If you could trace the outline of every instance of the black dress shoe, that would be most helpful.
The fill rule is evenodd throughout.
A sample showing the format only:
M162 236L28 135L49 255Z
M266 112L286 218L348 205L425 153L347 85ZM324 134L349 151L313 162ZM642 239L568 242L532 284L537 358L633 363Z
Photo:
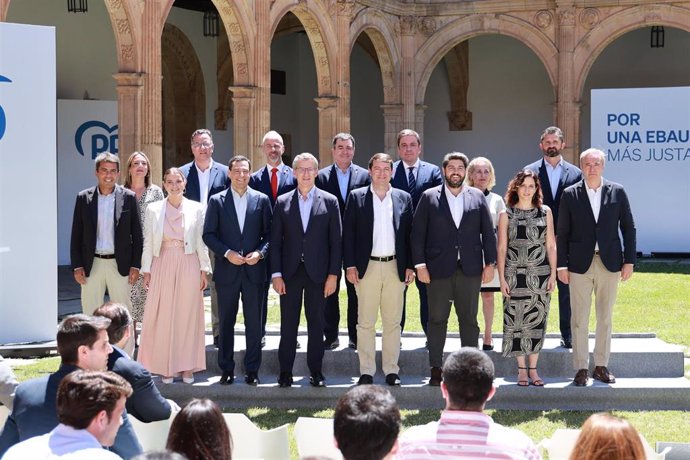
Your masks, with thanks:
M284 388L291 387L293 383L293 378L291 373L287 372L281 372L278 379L278 384L280 388Z
M219 346L219 337L218 335L214 335L213 338L213 344L217 349Z
M600 381L604 383L611 384L616 382L615 376L608 370L606 366L595 366L593 373L593 378Z
M311 374L310 379L310 384L315 387L324 387L326 386L325 382L325 378L321 372L319 372Z
M440 386L442 379L442 369L439 367L431 367L430 374L431 374L429 382L429 386Z
M560 342L560 346L567 349L572 349L572 344L571 339L567 338L561 338Z
M256 386L260 383L260 381L257 372L248 372L245 376L245 383L249 385Z
M234 380L234 375L230 372L223 372L220 379L219 384L222 385L229 385L233 384Z
M386 379L385 377L386 383L390 386L399 386L401 385L401 381L398 375L394 373L393 373L386 375Z
M336 339L332 341L328 339L327 338L324 342L324 349L327 350L334 350L338 348L339 346L339 340L337 337Z
M574 378L574 382L575 386L586 386L588 382L588 370L586 369L579 369Z
M355 350L357 349L357 346L355 341L350 340L348 344L348 348Z
M266 345L266 340L265 336L261 338L261 348L263 349Z
M370 375L366 374L362 374L357 383L357 385L369 385L373 384L373 377Z
M482 346L482 350L485 351L490 351L494 350L494 345L492 344L486 345L488 344L483 344Z

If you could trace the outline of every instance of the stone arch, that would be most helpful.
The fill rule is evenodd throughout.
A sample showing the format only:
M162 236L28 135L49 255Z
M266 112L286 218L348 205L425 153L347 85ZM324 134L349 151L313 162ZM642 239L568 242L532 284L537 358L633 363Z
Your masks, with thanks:
M350 30L351 34L350 39L350 55L356 41L361 33L365 33L369 38L374 46L380 67L383 86L384 103L389 104L398 103L400 99L400 55L394 38L386 21L378 14L363 14L358 16L352 24Z
M644 5L629 8L611 15L598 24L579 41L574 50L574 69L580 69L577 75L574 88L574 94L580 99L586 81L592 66L606 47L624 34L633 30L654 25L671 27L690 32L690 10L668 5Z
M552 89L555 98L558 78L557 61L556 57L558 52L553 42L535 27L519 19L502 15L475 15L459 19L449 23L442 28L420 47L416 55L415 73L417 77L415 99L417 104L423 104L427 85L432 72L436 66L447 52L460 42L479 35L496 34L509 36L518 40L532 50L538 57L544 66L552 85Z
M178 28L171 24L165 24L161 40L162 72L164 77L162 81L163 145L163 171L169 166L183 164L189 161L189 134L204 124L205 116L205 93L204 80L201 66L193 46L185 34Z
M335 96L337 83L334 78L336 57L335 45L337 40L333 29L329 12L324 10L321 4L316 2L308 6L301 2L296 5L290 0L277 0L271 8L271 37L273 36L282 17L289 12L293 13L300 21L304 28L310 42L314 58L317 77L318 94L320 97Z
M131 20L132 13L127 7L126 2L114 0L104 2L110 18L114 33L117 51L117 59L119 72L136 72L141 70L141 59L133 26L135 22Z
M232 56L233 84L240 86L248 86L254 84L255 80L255 68L253 55L250 51L250 43L254 43L256 34L256 27L254 21L250 20L245 9L240 6L246 2L239 2L223 0L212 0L218 11L225 28Z

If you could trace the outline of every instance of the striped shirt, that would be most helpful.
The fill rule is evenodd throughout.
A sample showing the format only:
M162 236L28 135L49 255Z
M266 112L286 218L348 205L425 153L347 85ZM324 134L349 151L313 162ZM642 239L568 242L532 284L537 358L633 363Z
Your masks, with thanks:
M442 412L440 421L410 428L402 434L399 441L398 460L424 460L440 458L469 459L480 459L540 460L541 456L531 439L520 431L494 423L490 416L479 412L457 411L446 410Z

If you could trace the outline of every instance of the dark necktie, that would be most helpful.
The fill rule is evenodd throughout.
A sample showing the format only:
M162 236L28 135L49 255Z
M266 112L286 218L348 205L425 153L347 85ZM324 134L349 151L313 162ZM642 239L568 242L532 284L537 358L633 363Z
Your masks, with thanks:
M414 196L416 191L416 179L414 175L414 166L408 168L408 185L410 194Z
M274 200L274 202L277 197L278 185L278 179L277 175L278 169L274 167L273 169L272 167L272 172L270 181L271 183L271 190Z

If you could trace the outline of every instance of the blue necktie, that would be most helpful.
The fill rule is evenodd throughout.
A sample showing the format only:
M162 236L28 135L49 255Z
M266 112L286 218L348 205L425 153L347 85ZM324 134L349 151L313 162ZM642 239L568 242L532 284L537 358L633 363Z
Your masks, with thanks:
M408 168L408 185L410 194L413 195L416 189L416 179L414 175L414 166Z

